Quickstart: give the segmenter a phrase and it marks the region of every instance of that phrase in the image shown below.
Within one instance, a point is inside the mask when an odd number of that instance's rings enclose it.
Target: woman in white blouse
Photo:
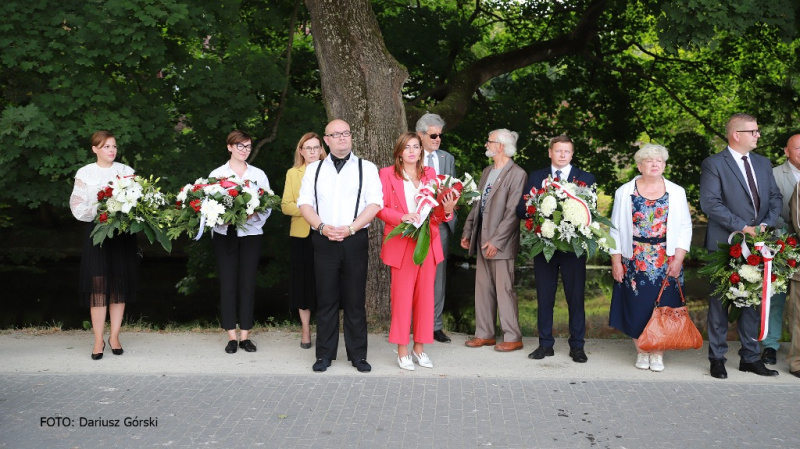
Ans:
[[[91,138],[92,150],[98,158],[96,162],[83,167],[76,174],[74,187],[70,200],[70,207],[73,214],[78,220],[88,223],[84,240],[80,271],[80,296],[82,305],[89,307],[95,341],[91,356],[92,360],[101,360],[105,346],[104,336],[105,322],[107,309],[110,319],[110,335],[108,341],[114,355],[121,355],[123,351],[119,338],[119,334],[126,303],[135,301],[138,284],[139,266],[136,236],[129,234],[116,234],[110,239],[106,239],[102,246],[94,246],[90,237],[98,207],[98,192],[118,176],[128,176],[134,173],[132,168],[114,161],[117,154],[116,138],[108,131],[96,131]]]
[[[261,249],[263,234],[262,227],[272,210],[265,211],[249,216],[244,228],[238,229],[234,226],[221,225],[214,228],[213,245],[216,256],[221,292],[221,327],[227,332],[229,340],[225,348],[226,352],[230,354],[237,352],[237,346],[248,352],[255,352],[257,348],[249,338],[249,333],[252,328],[257,270]],[[236,177],[242,180],[248,180],[266,191],[270,187],[266,174],[261,170],[245,162],[252,151],[252,137],[244,131],[234,130],[227,136],[227,149],[230,154],[230,159],[227,163],[211,172],[209,177]],[[236,325],[237,321],[237,297],[238,299],[238,321],[241,337],[237,343]]]

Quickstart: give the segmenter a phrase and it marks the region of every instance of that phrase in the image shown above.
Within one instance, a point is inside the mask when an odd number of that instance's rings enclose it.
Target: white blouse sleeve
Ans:
[[[92,190],[86,182],[79,177],[80,173],[76,175],[74,187],[69,202],[71,211],[77,220],[85,222],[92,222],[97,212],[97,203],[96,198],[92,198]]]

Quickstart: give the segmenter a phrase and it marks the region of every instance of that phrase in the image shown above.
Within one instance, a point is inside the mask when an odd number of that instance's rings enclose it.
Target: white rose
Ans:
[[[550,217],[555,209],[556,209],[557,205],[556,199],[552,196],[549,195],[544,198],[540,204],[539,210],[544,217]]]
[[[122,203],[118,201],[113,198],[111,198],[107,200],[106,205],[109,213],[114,213],[119,212],[122,208]]]
[[[556,227],[555,223],[550,220],[545,220],[541,227],[541,232],[543,237],[548,238],[553,238],[555,234]]]
[[[750,283],[756,283],[762,280],[762,274],[758,268],[750,265],[743,265],[739,270],[740,276]]]

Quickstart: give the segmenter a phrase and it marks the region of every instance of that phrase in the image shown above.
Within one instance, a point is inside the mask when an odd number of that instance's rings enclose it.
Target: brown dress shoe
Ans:
[[[520,342],[504,342],[496,345],[494,349],[500,352],[508,352],[523,349],[523,344],[520,340]]]
[[[467,341],[464,344],[468,347],[492,346],[496,344],[496,339],[482,339],[477,337]]]

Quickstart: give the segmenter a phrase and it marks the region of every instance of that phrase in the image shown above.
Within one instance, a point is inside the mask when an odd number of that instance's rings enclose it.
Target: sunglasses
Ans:
[[[434,140],[438,138],[443,137],[443,133],[438,133],[440,134],[428,134],[431,139]]]

